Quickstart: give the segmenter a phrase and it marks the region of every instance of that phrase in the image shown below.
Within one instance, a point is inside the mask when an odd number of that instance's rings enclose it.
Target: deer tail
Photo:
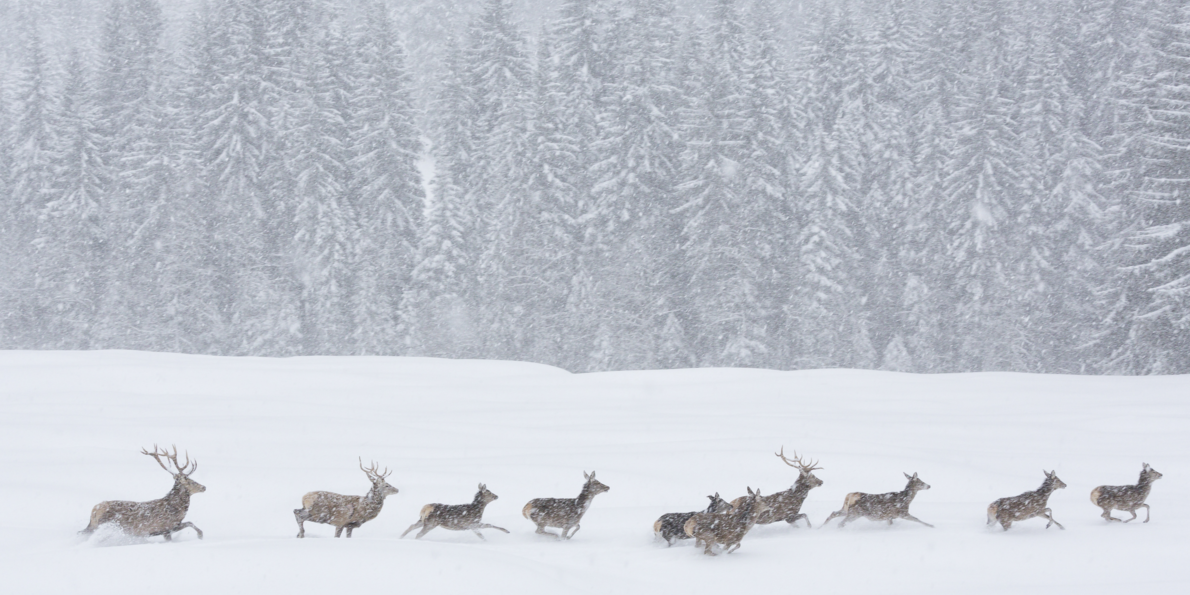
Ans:
[[[987,524],[993,524],[996,518],[996,514],[998,510],[998,502],[994,502],[990,504],[987,510]]]
[[[424,522],[431,512],[434,510],[435,506],[434,504],[427,504],[420,510],[419,515],[419,520]]]
[[[656,521],[655,522],[653,526],[655,535],[660,534],[662,526],[662,522],[660,519]]]
[[[847,512],[860,499],[861,493],[855,492],[857,493],[851,493],[846,496],[845,499],[842,510],[843,512]]]
[[[1099,501],[1102,491],[1103,486],[1095,488],[1090,495],[1091,501],[1094,505],[1099,506]]]
[[[524,517],[531,520],[531,514],[534,508],[534,504],[532,500],[523,507],[522,513]]]

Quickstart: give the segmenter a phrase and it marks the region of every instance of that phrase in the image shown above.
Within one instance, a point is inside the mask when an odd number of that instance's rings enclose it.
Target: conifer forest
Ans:
[[[123,349],[228,355],[403,355],[533,361],[577,371],[700,367],[861,368],[921,372],[1004,371],[1097,374],[1190,374],[1190,0],[102,0],[0,0],[0,349],[74,350]]]

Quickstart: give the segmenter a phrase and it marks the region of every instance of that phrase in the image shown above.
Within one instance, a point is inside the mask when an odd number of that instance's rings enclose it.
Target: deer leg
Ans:
[[[294,513],[296,521],[299,527],[299,532],[296,538],[304,538],[304,522],[310,518],[310,512],[306,509],[295,509]]]
[[[481,523],[474,528],[479,529],[483,529],[488,528],[497,530],[501,531],[505,533],[511,533],[507,529],[489,524],[485,523]]]
[[[351,538],[352,536],[352,532],[354,527],[350,526],[346,526],[346,538]]]
[[[343,526],[337,526],[335,532],[334,537],[338,539],[341,535],[344,528]]]
[[[802,513],[794,516],[786,521],[792,526],[796,526],[796,522],[800,519],[804,519],[809,527],[807,528],[812,528],[811,522],[806,514]]]
[[[1149,505],[1143,503],[1138,506],[1143,506],[1146,510],[1146,519],[1143,523],[1147,523],[1149,522],[1151,513],[1150,514],[1150,509]]]
[[[1047,530],[1051,524],[1056,524],[1060,529],[1064,530],[1064,527],[1053,518],[1051,509],[1047,508],[1043,510],[1042,515],[1050,521],[1046,526]]]
[[[1101,517],[1108,521],[1122,522],[1121,520],[1111,516],[1111,508],[1103,508],[1104,511]]]
[[[713,550],[714,542],[708,540],[705,543],[705,547],[704,554],[712,556],[718,555],[711,550]]]
[[[820,528],[824,527],[832,520],[844,514],[842,510],[838,511],[834,511],[823,523]]]
[[[165,541],[168,542],[172,541],[172,539],[171,532],[167,531],[159,535],[163,536]]]
[[[183,529],[188,527],[194,529],[199,539],[203,539],[203,532],[196,526],[190,522],[183,522],[173,529],[172,528],[171,532],[177,532]]]
[[[738,542],[734,544],[730,547],[731,548],[726,549],[725,553],[729,554],[739,549],[739,548],[741,544]]]
[[[934,526],[919,519],[906,512],[901,515],[901,518],[917,522],[929,527],[933,528]]]
[[[545,525],[540,523],[537,527],[536,532],[538,534],[548,535],[553,536],[559,539],[562,539],[558,534],[545,530]]]
[[[1124,523],[1129,522],[1136,519],[1137,518],[1137,514],[1135,510],[1136,509],[1134,509],[1129,511],[1132,515],[1132,517],[1128,519],[1123,521]]]
[[[419,521],[414,523],[401,534],[400,537],[401,538],[405,537],[408,533],[419,527],[423,526],[423,522],[419,520]]]
[[[425,524],[421,530],[415,535],[415,539],[419,539],[433,529],[437,527],[436,525]]]

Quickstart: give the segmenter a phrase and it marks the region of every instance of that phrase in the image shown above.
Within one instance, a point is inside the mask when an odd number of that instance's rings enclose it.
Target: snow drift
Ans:
[[[1184,570],[1190,435],[1190,377],[1085,377],[1006,374],[918,375],[840,370],[789,372],[725,369],[575,374],[536,364],[403,358],[225,358],[127,352],[0,352],[0,575],[7,593],[308,593],[368,588],[415,593],[582,593],[735,592],[773,588],[809,593],[1096,593],[1131,584],[1151,593],[1183,592],[1190,583]],[[652,523],[663,513],[701,509],[715,491],[731,500],[753,486],[766,494],[789,488],[798,475],[773,455],[782,446],[821,461],[824,485],[811,491],[803,507],[815,527],[757,526],[732,556],[705,557],[688,542],[668,548],[653,538]],[[139,449],[155,444],[176,444],[203,464],[194,478],[209,488],[192,499],[188,519],[204,530],[205,541],[184,530],[172,542],[77,536],[94,504],[106,499],[147,500],[164,496],[172,480]],[[311,489],[363,495],[370,485],[356,462],[360,456],[396,470],[388,481],[401,490],[351,539],[333,539],[330,526],[308,524],[306,540],[297,540],[293,511]],[[905,471],[933,485],[912,503],[913,515],[937,527],[857,521],[842,529],[818,527],[849,491],[888,492],[903,488]],[[596,499],[572,541],[560,542],[534,534],[520,507],[535,497],[574,497],[592,469],[612,490]],[[426,503],[466,504],[481,481],[498,496],[483,518],[513,533],[490,532],[483,543],[470,532],[434,531],[421,540],[397,539]],[[1009,533],[985,526],[988,502],[1039,487],[1044,470],[1054,470],[1070,486],[1053,494],[1049,505],[1067,530],[1045,529],[1041,518],[1015,524]],[[1144,461],[1165,474],[1151,494],[1152,523],[1106,524],[1088,498],[1094,486],[1134,483]]]

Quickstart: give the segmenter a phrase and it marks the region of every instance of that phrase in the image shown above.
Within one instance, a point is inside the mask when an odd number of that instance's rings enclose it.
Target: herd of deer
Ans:
[[[716,545],[728,554],[739,548],[743,538],[754,525],[784,521],[793,526],[801,518],[811,527],[809,517],[799,511],[810,490],[824,484],[812,471],[821,469],[816,462],[806,463],[795,452],[792,461],[783,454],[783,448],[776,455],[800,474],[792,488],[765,497],[748,487],[748,495],[727,502],[716,493],[706,511],[663,514],[654,524],[654,534],[672,545],[679,540],[693,538],[711,556]],[[190,478],[198,465],[186,455],[186,462],[179,465],[176,445],[172,452],[155,447],[153,452],[142,449],[175,478],[174,486],[165,497],[147,502],[105,501],[93,507],[89,525],[79,533],[89,535],[102,525],[111,524],[127,535],[140,537],[163,536],[169,542],[172,534],[188,527],[194,529],[201,540],[203,532],[185,519],[191,495],[207,489]],[[304,521],[334,525],[336,538],[346,529],[348,539],[354,530],[380,513],[385,497],[399,492],[385,480],[392,472],[379,472],[376,464],[364,469],[361,458],[360,466],[373,485],[366,496],[347,496],[325,491],[308,492],[302,499],[302,508],[293,511],[299,528],[298,539],[305,536]],[[586,482],[577,498],[537,498],[524,505],[522,515],[536,525],[536,533],[569,540],[580,527],[579,523],[595,496],[611,489],[584,471]],[[917,492],[931,488],[913,473],[903,491],[881,494],[849,493],[841,509],[830,514],[822,526],[840,516],[839,528],[860,517],[892,524],[895,519],[911,520],[933,528],[907,511]],[[420,510],[419,519],[400,536],[420,528],[415,538],[420,538],[436,527],[452,530],[470,530],[484,540],[481,529],[509,530],[482,522],[484,508],[498,497],[481,484],[472,503],[458,505],[428,504]],[[987,509],[988,526],[998,522],[1006,531],[1013,523],[1041,516],[1062,529],[1046,503],[1054,490],[1067,487],[1054,472],[1045,472],[1046,478],[1039,489],[996,500]],[[1145,503],[1153,482],[1163,476],[1145,462],[1137,485],[1098,487],[1091,492],[1091,502],[1103,510],[1102,517],[1108,521],[1128,522],[1137,518],[1136,510],[1143,507],[1149,523],[1149,506]],[[1132,517],[1123,521],[1110,515],[1113,509],[1132,513]],[[560,534],[546,531],[547,527],[562,529]]]

